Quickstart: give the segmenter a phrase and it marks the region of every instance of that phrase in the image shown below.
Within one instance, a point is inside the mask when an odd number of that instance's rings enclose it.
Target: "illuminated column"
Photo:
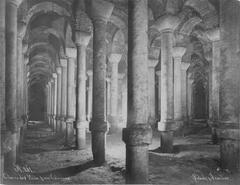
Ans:
[[[156,74],[158,78],[158,120],[161,120],[161,70],[157,71],[156,70]]]
[[[93,0],[91,6],[91,11],[94,31],[93,36],[93,101],[92,120],[90,129],[92,136],[92,150],[94,162],[98,165],[102,165],[105,161],[105,140],[107,128],[106,115],[106,60],[107,44],[106,42],[107,24],[110,17],[114,8],[112,4],[106,1],[100,0]]]
[[[88,70],[87,72],[88,78],[88,109],[87,114],[88,122],[90,122],[92,118],[92,95],[93,85],[92,87],[93,83],[93,74],[92,70]]]
[[[8,129],[11,133],[11,140],[12,145],[10,147],[10,152],[8,152],[5,159],[6,164],[5,162],[7,168],[11,168],[13,164],[17,163],[16,162],[17,148],[18,139],[17,135],[18,135],[17,112],[17,75],[16,77],[17,71],[17,9],[20,2],[19,0],[7,0],[6,3],[6,69],[6,95],[5,99],[6,111],[6,123],[7,131]]]
[[[153,125],[155,124],[157,120],[156,115],[156,110],[155,89],[155,68],[159,62],[158,59],[148,59],[148,102],[149,118],[148,120],[151,125]]]
[[[156,29],[160,32],[161,36],[161,120],[158,124],[158,129],[161,133],[161,151],[165,153],[172,152],[173,148],[173,132],[175,128],[174,115],[174,93],[173,74],[174,76],[173,69],[173,47],[174,37],[173,33],[176,28],[179,25],[180,21],[179,17],[168,15],[160,17],[152,27]]]
[[[182,105],[182,97],[181,92],[182,94],[181,88],[182,84],[181,71],[181,64],[182,58],[186,50],[184,47],[174,47],[173,49],[174,67],[174,117],[175,123],[176,123],[178,128],[182,126],[183,122]]]
[[[76,94],[76,115],[77,139],[76,137],[77,143],[77,148],[80,149],[84,149],[86,145],[86,128],[88,121],[87,123],[86,116],[86,49],[91,37],[91,34],[89,33],[77,31],[75,33],[75,41],[77,49],[77,71]]]
[[[52,87],[51,78],[50,81],[49,80],[47,87],[48,93],[47,97],[48,95],[48,101],[47,99],[48,103],[48,111],[47,115],[49,127],[51,124],[51,110],[52,104],[51,99],[52,91]]]
[[[54,82],[52,83],[54,83],[53,96],[53,112],[52,119],[53,127],[53,131],[56,132],[56,124],[57,108],[57,88],[58,90],[57,83],[57,73],[53,73],[53,78]]]
[[[58,66],[56,70],[57,70],[57,109],[56,124],[56,129],[57,133],[60,133],[61,129],[61,98],[62,100],[61,96],[62,88],[61,89],[62,82],[61,84],[62,78],[62,67],[60,66]]]
[[[137,1],[128,1],[129,13],[128,32],[129,30],[128,44],[132,47],[128,47],[128,109],[127,128],[123,128],[123,140],[126,144],[126,183],[133,184],[148,184],[148,168],[149,164],[148,147],[151,142],[152,132],[150,124],[148,124],[148,117],[149,113],[147,105],[148,103],[148,63],[145,61],[148,61],[148,0],[139,0]]]
[[[220,51],[221,47],[220,36],[220,29],[218,28],[215,29],[207,31],[207,35],[209,39],[212,43],[212,60],[211,64],[212,64],[211,68],[211,72],[212,76],[210,77],[211,79],[211,92],[212,94],[210,95],[211,99],[211,119],[209,123],[212,127],[212,140],[215,145],[218,141],[216,131],[216,127],[219,121],[219,99],[220,93],[219,95],[220,89],[220,77],[219,73],[220,73],[219,69],[220,63]]]
[[[187,94],[187,71],[190,65],[190,63],[181,62],[181,95],[182,99],[181,97],[182,111],[182,117],[184,122],[188,121],[187,120],[187,97],[188,99]]]
[[[118,117],[118,87],[118,65],[122,57],[122,55],[120,54],[110,54],[109,58],[108,58],[110,66],[111,66],[111,78],[110,95],[110,115],[109,119],[110,123],[110,132],[115,132],[119,129],[118,122],[119,122]]]
[[[68,77],[67,78],[67,115],[66,122],[67,126],[66,135],[66,144],[69,145],[70,145],[74,138],[74,129],[73,125],[75,118],[75,106],[74,97],[76,96],[75,89],[75,65],[77,56],[77,52],[75,48],[67,48],[68,63],[67,72]]]

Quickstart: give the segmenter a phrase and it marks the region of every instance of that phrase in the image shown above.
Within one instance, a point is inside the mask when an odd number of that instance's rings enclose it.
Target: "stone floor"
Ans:
[[[121,139],[121,133],[111,135],[107,135],[107,146],[106,150],[107,156],[107,163],[101,167],[95,167],[92,161],[91,146],[90,147],[91,139],[90,134],[87,135],[87,148],[84,150],[74,150],[74,147],[68,147],[64,146],[64,139],[60,136],[55,136],[49,127],[43,123],[29,124],[25,139],[23,154],[21,158],[21,164],[17,166],[12,174],[5,174],[5,178],[4,183],[9,184],[124,184],[125,164],[125,145]],[[163,154],[156,151],[160,144],[158,133],[154,132],[153,142],[150,147],[149,154],[149,179],[151,184],[187,185],[198,184],[216,184],[214,185],[223,184],[236,185],[240,183],[240,178],[231,174],[228,170],[224,170],[219,167],[219,145],[211,145],[210,138],[208,129],[204,128],[193,134],[183,137],[176,137],[174,143],[175,153],[171,154]]]

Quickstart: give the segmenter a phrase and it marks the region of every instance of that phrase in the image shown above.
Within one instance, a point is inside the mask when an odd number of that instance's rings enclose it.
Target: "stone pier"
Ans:
[[[145,61],[148,61],[148,32],[147,34],[148,26],[148,0],[140,0],[136,1],[128,1],[129,18],[128,27],[129,34],[128,45],[129,45],[128,50],[128,109],[127,128],[123,128],[123,140],[126,144],[126,183],[135,184],[148,184],[148,175],[149,171],[148,168],[149,164],[148,147],[151,142],[152,134],[151,126],[148,123],[148,117],[149,113],[147,105],[148,103],[148,63]]]
[[[80,151],[80,149],[84,149],[86,146],[86,126],[88,123],[86,119],[86,72],[87,74],[86,67],[86,48],[90,40],[92,34],[84,32],[76,31],[75,34],[75,41],[77,49],[77,67],[76,96],[76,133],[77,139],[76,137],[77,147]]]
[[[161,38],[161,119],[158,125],[158,129],[161,134],[161,151],[165,153],[170,153],[173,149],[173,133],[175,128],[174,115],[174,93],[173,74],[174,76],[173,69],[173,49],[174,37],[173,33],[176,28],[179,24],[180,20],[178,17],[170,15],[166,15],[159,18],[152,27],[159,31]]]
[[[67,113],[66,122],[67,126],[66,131],[66,144],[69,145],[70,145],[73,140],[74,136],[74,128],[73,124],[75,119],[75,106],[74,97],[76,96],[75,87],[75,65],[77,56],[77,52],[75,48],[67,48],[66,53],[68,57],[67,76]]]
[[[92,149],[94,162],[98,165],[102,165],[105,161],[105,140],[107,128],[106,111],[106,63],[107,47],[106,42],[107,24],[110,17],[114,8],[113,4],[103,0],[93,0],[91,6],[91,11],[93,23],[94,30],[93,35],[93,94],[92,119],[90,127],[91,132],[92,136]]]

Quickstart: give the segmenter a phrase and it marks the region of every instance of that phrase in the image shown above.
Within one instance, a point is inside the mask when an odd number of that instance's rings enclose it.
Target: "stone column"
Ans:
[[[174,67],[174,119],[177,126],[179,129],[182,125],[183,127],[183,121],[182,106],[182,102],[181,87],[182,83],[181,72],[181,64],[182,58],[186,50],[186,48],[182,47],[174,47],[173,49]]]
[[[66,144],[70,146],[74,138],[74,129],[73,125],[75,118],[75,106],[74,97],[76,96],[75,89],[75,65],[77,56],[77,52],[75,48],[67,48],[66,52],[68,57],[68,61],[67,76],[68,74],[67,81],[67,115],[66,122],[67,126],[66,135]]]
[[[119,121],[118,126],[119,128],[123,128],[127,126],[125,124],[123,127],[123,112],[124,104],[123,100],[124,100],[123,96],[124,80],[123,82],[125,75],[124,73],[119,73],[118,76],[118,87],[119,85],[118,90],[118,116],[119,114],[118,119],[118,123]]]
[[[86,49],[92,34],[84,32],[76,31],[75,36],[75,41],[77,48],[77,71],[76,94],[76,119],[77,137],[76,139],[77,143],[77,147],[80,151],[80,149],[84,149],[86,144],[86,127],[87,123],[86,116]]]
[[[106,100],[107,110],[107,118],[109,119],[110,118],[111,110],[111,80],[108,76],[106,79],[106,84],[107,94],[106,92],[107,96]]]
[[[12,165],[16,163],[16,155],[17,143],[18,139],[17,137],[18,133],[17,114],[17,80],[16,76],[17,72],[17,9],[20,2],[21,1],[15,0],[7,0],[6,3],[6,69],[6,96],[5,98],[6,102],[5,101],[6,108],[6,124],[7,128],[11,133],[12,146],[10,146],[11,150],[11,151],[7,153],[5,161],[6,162],[6,166],[7,168],[12,167]]]
[[[149,164],[148,147],[151,142],[152,134],[151,126],[148,123],[148,106],[147,108],[148,100],[148,63],[145,61],[148,61],[148,33],[147,35],[148,27],[148,0],[139,0],[137,1],[128,1],[129,19],[128,26],[129,30],[128,45],[129,43],[128,52],[128,109],[127,128],[123,128],[123,140],[126,144],[126,183],[133,184],[148,184],[148,168]]]
[[[93,82],[93,74],[92,70],[88,70],[87,72],[88,78],[88,104],[87,108],[88,106],[87,116],[88,122],[90,122],[92,118],[92,98]]]
[[[238,1],[234,1],[222,0],[220,3],[220,27],[222,46],[221,45],[220,64],[219,66],[220,70],[220,92],[219,121],[217,131],[220,142],[220,161],[222,169],[227,169],[233,172],[240,172],[240,126],[239,118],[240,96],[240,74],[239,51],[239,42],[238,35],[239,37],[240,18],[239,11],[240,5]]]
[[[102,165],[105,161],[105,140],[107,128],[106,115],[106,57],[107,47],[106,43],[107,23],[111,15],[114,8],[112,4],[106,1],[100,0],[93,0],[91,6],[91,11],[93,23],[94,30],[93,37],[93,100],[92,121],[90,127],[91,132],[92,136],[92,149],[94,162],[98,165]]]
[[[110,114],[109,118],[110,126],[110,132],[115,132],[119,129],[118,122],[119,122],[118,117],[118,87],[118,65],[122,57],[122,55],[120,54],[110,54],[108,60],[111,67],[111,76],[110,101]]]
[[[212,140],[215,145],[217,143],[216,126],[218,124],[219,120],[219,99],[220,93],[219,95],[220,89],[220,78],[219,73],[220,73],[219,69],[220,63],[220,51],[221,47],[220,36],[220,29],[218,28],[214,28],[216,29],[210,30],[206,32],[209,39],[212,43],[212,60],[211,65],[212,63],[211,76],[211,95],[211,119],[209,123],[212,127]]]
[[[1,128],[0,126],[1,132],[1,142],[4,143],[6,139],[7,133],[6,129],[5,110],[5,68],[6,64],[5,55],[6,51],[5,44],[6,40],[5,39],[5,16],[6,6],[6,2],[7,1],[3,0],[1,1],[0,2],[0,41],[1,45],[0,50],[0,59],[1,57],[0,64],[0,120]],[[2,146],[0,151],[1,153],[0,166],[1,164],[0,173],[0,183],[4,183],[1,181],[3,181],[4,163],[4,153],[6,152]]]
[[[49,106],[48,109],[48,123],[50,127],[51,125],[51,115],[52,103],[51,98],[52,100],[52,85],[51,78],[48,83],[48,102]]]
[[[62,89],[61,91],[62,87],[61,89],[62,81],[61,83],[62,79],[62,68],[63,67],[59,66],[57,68],[57,109],[56,124],[56,130],[58,134],[61,130],[61,99],[62,101],[61,95]]]
[[[187,79],[188,80],[187,83],[187,111],[188,117],[187,115],[188,119],[188,125],[190,125],[192,121],[192,104],[193,100],[192,102],[193,96],[193,91],[192,93],[193,89],[193,81],[194,83],[193,78],[192,80],[189,73]]]
[[[62,92],[61,93],[61,119],[60,117],[61,121],[61,132],[65,138],[66,130],[66,122],[65,122],[67,114],[67,62],[68,64],[67,59],[60,59],[60,61],[62,68],[62,76],[61,83],[62,81],[61,88]]]
[[[126,127],[127,119],[127,106],[128,108],[127,103],[127,95],[128,97],[127,92],[127,75],[125,75],[122,81],[122,111],[123,123],[123,127]]]
[[[187,97],[188,99],[187,94],[187,71],[190,65],[190,63],[181,62],[181,95],[182,99],[181,97],[182,111],[182,118],[185,123],[187,120]]]
[[[148,59],[148,104],[149,116],[148,121],[153,127],[157,120],[156,115],[156,108],[155,101],[156,103],[155,96],[155,68],[159,61],[157,60],[159,59]]]
[[[53,96],[53,112],[52,119],[53,127],[53,131],[56,132],[56,124],[57,108],[57,88],[58,90],[57,82],[58,84],[57,79],[57,73],[53,73],[52,77],[53,76],[54,83]]]
[[[161,120],[158,124],[158,129],[161,133],[161,151],[165,153],[172,152],[173,148],[173,141],[174,121],[174,95],[173,72],[173,47],[174,37],[173,33],[176,27],[179,25],[180,21],[178,17],[169,15],[167,15],[159,18],[153,26],[155,28],[160,32],[161,36]]]
[[[156,70],[156,74],[158,77],[158,120],[161,120],[161,70],[157,71]]]
[[[54,118],[53,120],[54,112],[54,100],[55,96],[54,98],[55,94],[55,91],[54,93],[55,87],[55,81],[53,75],[51,78],[51,82],[50,80],[51,84],[51,101],[50,99],[51,103],[51,107],[50,120],[51,127],[53,130],[54,126]]]

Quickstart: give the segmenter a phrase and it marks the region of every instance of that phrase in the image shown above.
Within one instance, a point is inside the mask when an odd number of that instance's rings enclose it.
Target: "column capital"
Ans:
[[[92,33],[80,31],[75,31],[75,37],[74,41],[75,39],[75,44],[78,46],[84,46],[86,47],[88,45],[92,35],[90,34]]]
[[[118,64],[120,61],[122,57],[122,55],[120,54],[110,54],[108,58],[109,62],[112,63]]]
[[[159,60],[157,59],[149,58],[148,61],[148,67],[151,68],[155,68],[159,62]]]
[[[156,71],[156,75],[159,76],[161,76],[161,70],[157,70],[159,71]]]
[[[114,7],[115,6],[111,3],[103,0],[93,0],[91,6],[91,15],[93,20],[95,21],[97,20],[101,20],[105,22],[109,22],[108,21],[112,14]]]
[[[61,74],[62,72],[62,68],[63,67],[59,66],[56,68],[57,74]]]
[[[93,75],[93,71],[92,70],[88,70],[87,73],[88,76],[92,76]]]
[[[67,67],[67,59],[60,59],[60,63],[62,67]]]
[[[19,6],[22,2],[22,0],[6,0],[6,3],[11,3],[17,6]]]
[[[77,52],[76,48],[66,48],[66,54],[68,58],[77,58]]]
[[[213,28],[215,29],[207,30],[206,32],[207,38],[212,42],[220,41],[220,29],[218,28]]]
[[[173,50],[173,57],[176,58],[182,58],[186,51],[186,48],[184,47],[174,47]]]
[[[107,83],[111,83],[111,79],[108,77],[106,77],[106,81]]]
[[[160,33],[169,31],[173,31],[177,28],[180,23],[180,21],[181,21],[179,17],[171,15],[165,15],[156,20],[154,24],[151,27],[159,31]]]
[[[52,77],[49,82],[50,84],[54,82],[54,79]]]
[[[181,62],[181,66],[182,70],[188,71],[186,70],[189,68],[190,64],[191,63]]]
[[[57,73],[53,73],[52,76],[55,80],[57,77]]]

